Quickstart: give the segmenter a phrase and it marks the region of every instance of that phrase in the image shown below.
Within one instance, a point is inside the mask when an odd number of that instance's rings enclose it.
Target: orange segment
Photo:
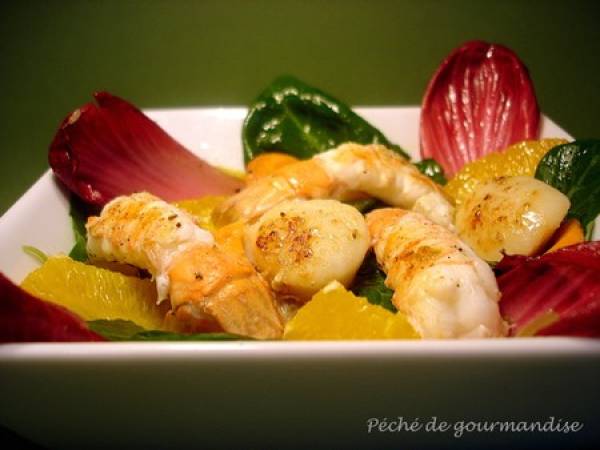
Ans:
[[[64,306],[85,320],[108,319],[117,319],[130,320],[147,329],[160,329],[168,306],[165,302],[160,306],[156,306],[156,286],[149,280],[132,277],[72,260],[65,256],[55,256],[49,258],[42,266],[29,274],[22,283],[22,287],[33,295],[50,302]]]
[[[560,319],[560,316],[552,310],[549,310],[537,316],[532,320],[524,326],[520,330],[516,335],[516,337],[532,337],[536,335],[539,331],[556,322]]]
[[[348,291],[339,282],[332,282],[320,291],[306,304],[300,308],[295,316],[287,323],[284,333],[284,340],[331,340],[354,339],[358,340],[373,339],[417,339],[419,336],[402,313],[393,313],[379,306],[370,304],[366,299],[359,297]]]
[[[216,230],[216,226],[212,219],[212,214],[216,207],[220,205],[227,197],[225,196],[214,196],[210,195],[204,197],[176,202],[175,201],[174,205],[184,210],[193,216],[199,226],[212,232]]]
[[[558,145],[568,142],[563,139],[543,139],[538,141],[523,141],[508,147],[504,152],[493,152],[480,159],[467,164],[448,182],[444,188],[445,192],[455,200],[456,205],[460,204],[475,191],[477,184],[502,176],[534,176],[538,163],[549,150]]]
[[[555,233],[549,248],[546,253],[552,252],[564,247],[576,244],[584,241],[584,231],[579,221],[575,219],[569,219],[561,225],[559,229]]]

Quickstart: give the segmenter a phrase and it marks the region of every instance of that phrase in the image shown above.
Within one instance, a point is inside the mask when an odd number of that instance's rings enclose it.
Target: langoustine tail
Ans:
[[[472,250],[452,233],[443,227],[433,223],[420,214],[393,208],[375,210],[366,217],[377,260],[387,275],[386,284],[395,291],[392,300],[397,308],[406,314],[413,325],[424,338],[465,338],[502,336],[507,331],[500,315],[497,303],[500,296],[493,273],[487,264],[476,256]]]

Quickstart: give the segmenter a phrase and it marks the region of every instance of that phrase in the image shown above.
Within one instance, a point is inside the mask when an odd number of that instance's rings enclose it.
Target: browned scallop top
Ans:
[[[506,238],[505,233],[511,230],[524,230],[533,226],[539,226],[539,224],[532,224],[528,218],[528,213],[531,209],[531,205],[539,194],[538,190],[534,189],[526,193],[526,197],[522,198],[524,193],[518,190],[518,186],[510,183],[510,177],[496,177],[483,187],[487,187],[489,183],[495,183],[500,189],[496,192],[488,192],[472,206],[466,222],[466,229],[476,234],[474,240],[480,248],[488,248],[492,246],[501,246]],[[513,195],[518,195],[523,199],[522,203],[515,205]],[[465,208],[469,207],[469,200],[465,204]],[[482,236],[481,232],[486,232]]]
[[[310,229],[306,224],[306,220],[300,216],[291,215],[281,212],[275,220],[268,221],[260,226],[256,240],[256,246],[264,255],[279,255],[284,256],[284,259],[298,263],[313,256],[311,247],[311,243],[313,236]]]

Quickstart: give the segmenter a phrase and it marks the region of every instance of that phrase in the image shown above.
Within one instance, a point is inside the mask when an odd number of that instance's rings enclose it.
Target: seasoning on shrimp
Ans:
[[[504,336],[505,326],[500,315],[497,303],[500,296],[494,275],[489,266],[455,235],[443,227],[432,222],[420,214],[395,208],[386,208],[373,211],[367,215],[367,222],[377,260],[387,274],[386,285],[395,290],[392,301],[399,311],[405,313],[416,330],[425,338],[463,338]]]
[[[221,224],[230,223],[240,219],[251,221],[283,201],[295,198],[313,199],[320,198],[329,198],[344,200],[367,194],[392,205],[424,213],[430,220],[453,230],[453,207],[437,185],[403,157],[381,145],[364,145],[348,143],[326,152],[316,155],[311,159],[283,165],[270,176],[265,176],[254,180],[244,189],[221,204],[215,212],[215,220]]]
[[[172,307],[165,320],[166,327],[178,331],[193,332],[222,330],[233,333],[259,338],[279,338],[283,330],[283,323],[278,307],[268,286],[244,256],[215,245],[211,233],[198,227],[187,213],[147,193],[138,193],[130,196],[118,197],[106,205],[99,217],[91,217],[87,222],[88,239],[87,246],[89,255],[93,259],[116,261],[131,264],[149,271],[156,280],[160,301],[169,298]]]

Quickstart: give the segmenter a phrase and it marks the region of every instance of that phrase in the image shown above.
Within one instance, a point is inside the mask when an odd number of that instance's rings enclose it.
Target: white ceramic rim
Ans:
[[[539,337],[535,338],[469,340],[395,341],[324,341],[266,342],[255,341],[153,342],[48,343],[26,343],[4,344],[0,346],[0,362],[39,361],[68,362],[106,360],[115,361],[148,360],[159,360],[222,359],[309,359],[358,357],[362,359],[385,358],[449,358],[456,357],[479,358],[550,357],[565,358],[587,356],[600,356],[600,340],[582,338]],[[239,107],[219,108],[164,109],[145,111],[148,115],[170,132],[169,121],[178,114],[183,113],[191,117],[197,114],[208,115],[219,120],[241,122],[247,109]],[[394,141],[394,137],[384,124],[378,123],[377,118],[401,113],[412,117],[411,127],[418,123],[418,107],[357,107],[356,111],[371,121]],[[48,170],[0,219],[0,225],[28,210],[31,200],[55,182]],[[542,135],[550,135],[572,139],[568,134],[545,116],[542,122]],[[405,148],[415,147],[414,132],[409,140],[401,143]],[[233,165],[239,167],[241,159]]]
[[[166,361],[206,358],[213,360],[232,359],[252,360],[257,358],[270,360],[291,359],[307,359],[360,357],[360,359],[399,358],[421,359],[458,357],[475,359],[524,357],[529,358],[547,358],[600,357],[600,340],[581,338],[539,337],[512,339],[405,341],[322,341],[268,342],[246,341],[208,342],[126,342],[5,344],[0,347],[0,361],[41,361],[70,362],[103,360],[124,361],[160,359]]]

